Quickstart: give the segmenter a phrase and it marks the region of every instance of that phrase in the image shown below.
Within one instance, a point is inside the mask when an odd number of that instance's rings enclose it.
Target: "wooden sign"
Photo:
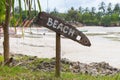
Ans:
[[[60,19],[57,18],[52,16],[51,15],[44,12],[40,12],[36,18],[34,19],[33,24],[35,24],[39,26],[43,26],[47,28],[56,32],[56,74],[55,72],[56,77],[60,77],[60,61],[61,55],[60,57],[61,53],[61,42],[60,35],[62,35],[79,43],[85,46],[91,46],[91,44],[88,38],[80,31],[76,29],[76,28]]]
[[[64,36],[77,42],[85,46],[91,46],[91,44],[89,40],[82,32],[78,30],[74,27],[71,25],[67,23],[62,20],[52,16],[51,15],[44,12],[40,12],[36,18],[33,22],[35,23],[33,24],[36,24],[40,26],[43,26],[51,30],[55,31],[55,32]]]

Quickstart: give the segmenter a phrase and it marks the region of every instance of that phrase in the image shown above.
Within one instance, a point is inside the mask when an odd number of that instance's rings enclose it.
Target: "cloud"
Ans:
[[[99,6],[102,1],[105,2],[106,6],[107,5],[110,3],[114,4],[113,5],[113,7],[116,3],[120,3],[120,0],[46,0],[40,0],[41,2],[42,9],[45,11],[47,10],[47,7],[48,6],[48,9],[50,9],[51,12],[55,7],[59,12],[65,12],[72,7],[75,7],[73,8],[78,9],[81,5],[83,8],[90,7],[88,8],[95,7],[97,8],[98,6],[98,4]],[[47,1],[48,1],[48,5],[47,4]]]

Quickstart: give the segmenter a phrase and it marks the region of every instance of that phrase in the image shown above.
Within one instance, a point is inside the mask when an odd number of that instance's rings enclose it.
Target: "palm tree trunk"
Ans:
[[[4,40],[3,44],[4,48],[4,62],[6,63],[9,59],[9,26],[10,18],[11,4],[11,0],[6,0],[6,4],[5,2],[6,6],[6,14],[4,28],[3,26],[4,32]],[[6,65],[8,65],[7,63]]]

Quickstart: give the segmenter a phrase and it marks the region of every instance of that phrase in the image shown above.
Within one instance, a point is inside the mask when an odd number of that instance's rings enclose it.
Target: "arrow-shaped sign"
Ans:
[[[51,30],[55,31],[55,32],[64,36],[77,42],[85,46],[91,46],[91,44],[88,38],[80,31],[76,29],[76,28],[62,20],[58,18],[51,16],[51,15],[44,12],[40,12],[36,18],[34,19],[33,23],[39,25],[39,26],[43,26]]]

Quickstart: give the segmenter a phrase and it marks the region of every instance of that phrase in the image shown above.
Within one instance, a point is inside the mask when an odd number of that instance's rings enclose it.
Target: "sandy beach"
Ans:
[[[90,40],[92,44],[92,46],[90,47],[83,46],[80,44],[69,39],[65,38],[62,35],[61,42],[61,57],[64,58],[70,59],[72,61],[79,61],[83,63],[97,62],[101,62],[103,61],[107,62],[111,65],[117,68],[120,68],[120,62],[119,64],[120,58],[120,31],[120,27],[114,27],[116,28],[109,27],[111,28],[95,27],[83,27],[78,29],[83,30],[87,30],[87,32],[84,32],[88,37]],[[10,38],[10,52],[13,53],[18,54],[22,54],[36,56],[44,58],[50,58],[55,57],[55,33],[45,28],[32,28],[31,30],[32,34],[30,34],[30,28],[26,28],[25,31],[25,37],[23,38]],[[3,53],[3,37],[1,37],[0,42],[0,53]],[[19,29],[17,34],[21,34],[21,29],[20,31]]]

